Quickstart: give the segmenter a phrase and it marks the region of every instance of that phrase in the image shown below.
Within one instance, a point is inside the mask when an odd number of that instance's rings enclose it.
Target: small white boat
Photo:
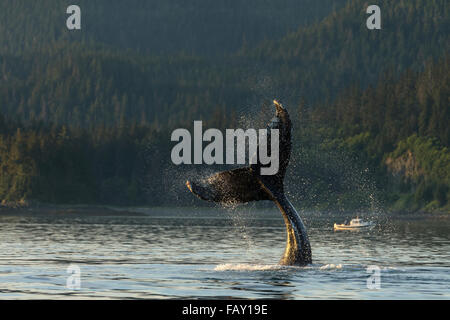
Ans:
[[[357,218],[350,220],[350,223],[340,224],[334,224],[334,230],[354,230],[368,228],[372,227],[375,224],[372,222],[365,222],[358,218]]]

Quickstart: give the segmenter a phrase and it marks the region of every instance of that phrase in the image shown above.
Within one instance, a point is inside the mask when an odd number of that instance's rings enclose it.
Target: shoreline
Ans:
[[[10,207],[0,206],[0,215],[24,215],[28,216],[39,215],[58,215],[63,216],[76,215],[99,216],[143,216],[145,214],[130,210],[126,208],[122,208],[118,207],[101,205],[65,205],[42,204],[38,205],[34,205],[18,207]]]
[[[103,216],[147,216],[154,212],[170,211],[196,208],[198,211],[219,210],[227,210],[226,208],[214,206],[159,206],[155,207],[137,206],[136,207],[126,206],[91,205],[85,204],[32,204],[14,207],[10,206],[0,206],[0,216],[15,215],[25,215],[30,216],[37,215],[57,215],[61,216],[78,215]],[[450,218],[450,213],[444,211],[438,212],[432,212],[418,211],[414,212],[400,211],[393,211],[387,210],[384,212],[374,214],[382,217],[397,218],[420,219],[424,218],[443,219]],[[351,216],[365,213],[350,211],[337,213],[325,211],[309,210],[301,210],[307,216],[317,213],[321,216],[331,216],[336,215]],[[268,207],[254,207],[250,210],[265,211],[271,211]]]

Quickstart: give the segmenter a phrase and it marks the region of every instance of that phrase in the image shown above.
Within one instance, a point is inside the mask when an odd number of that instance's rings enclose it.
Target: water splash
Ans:
[[[286,266],[276,265],[251,264],[220,264],[213,269],[216,271],[274,271],[283,270],[287,268]]]
[[[322,270],[338,269],[342,269],[343,267],[343,265],[341,264],[325,264],[327,265],[320,266],[319,269]]]
[[[238,211],[238,205],[226,204],[222,207],[226,209],[227,215],[230,219],[236,231],[240,237],[244,240],[245,244],[246,253],[249,254],[256,247],[253,239],[249,230],[249,226],[254,214],[254,204],[240,205]]]
[[[226,263],[224,264],[220,264],[215,267],[214,271],[282,271],[295,271],[293,272],[302,271],[355,271],[359,270],[364,271],[367,269],[368,265],[358,264],[342,264],[340,263],[336,264],[332,263],[328,264],[314,264],[306,266],[287,266],[275,264],[260,264],[238,263],[235,264],[231,263]],[[393,271],[405,271],[394,266],[380,266],[381,270],[386,272]]]

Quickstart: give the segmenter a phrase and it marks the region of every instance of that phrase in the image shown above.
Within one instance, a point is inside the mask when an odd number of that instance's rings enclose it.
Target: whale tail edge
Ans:
[[[246,167],[220,172],[200,180],[191,179],[186,182],[188,189],[200,199],[212,202],[225,203],[234,203],[238,204],[264,200],[272,200],[272,197],[266,191],[261,184],[258,177],[250,167]]]

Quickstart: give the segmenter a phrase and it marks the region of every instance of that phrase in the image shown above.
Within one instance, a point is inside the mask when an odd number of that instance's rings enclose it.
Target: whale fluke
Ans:
[[[190,191],[203,200],[221,203],[245,203],[253,201],[268,200],[273,200],[282,213],[286,225],[287,239],[286,248],[280,264],[287,265],[306,265],[312,263],[311,248],[305,227],[299,215],[284,193],[284,179],[287,167],[289,163],[292,145],[291,140],[291,123],[288,112],[276,99],[274,103],[276,110],[275,116],[269,124],[267,130],[268,141],[267,145],[270,145],[270,129],[279,129],[279,172],[275,175],[260,175],[261,164],[257,163],[249,166],[228,171],[220,172],[201,180],[188,180],[186,184]]]
[[[267,200],[271,199],[263,187],[259,184],[258,179],[254,172],[251,168],[240,168],[232,170],[221,172],[202,180],[193,182],[187,180],[186,184],[189,190],[203,200],[222,203],[245,203],[253,201]]]

